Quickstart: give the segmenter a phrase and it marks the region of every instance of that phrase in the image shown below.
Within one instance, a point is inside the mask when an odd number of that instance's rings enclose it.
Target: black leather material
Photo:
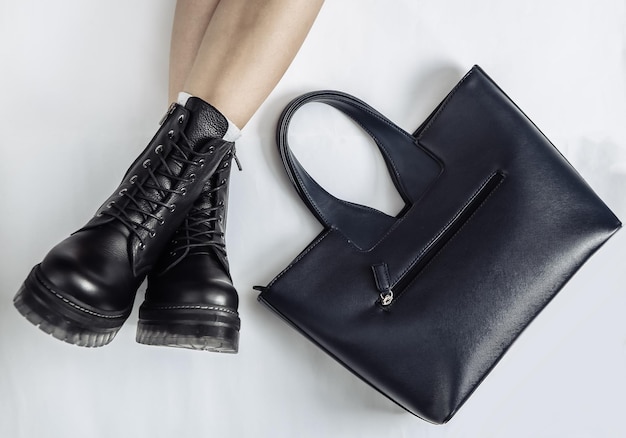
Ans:
[[[190,98],[186,107],[173,104],[159,129],[146,148],[129,168],[120,185],[98,210],[96,215],[82,228],[51,249],[36,270],[37,279],[71,310],[84,309],[91,317],[90,325],[97,328],[101,321],[113,315],[122,317],[120,325],[130,312],[137,289],[200,194],[203,187],[233,144],[220,139],[227,129],[228,122],[218,111],[200,99]],[[72,319],[69,313],[65,317]]]
[[[146,292],[146,300],[143,304],[143,309],[150,307],[154,308],[164,306],[210,306],[223,307],[236,312],[238,307],[238,295],[228,271],[214,253],[205,252],[186,255],[183,260],[172,266],[164,272],[156,272],[148,276],[148,288]]]
[[[226,249],[225,236],[226,217],[228,205],[228,185],[234,148],[226,155],[211,178],[205,185],[201,194],[162,254],[155,268],[149,275],[145,299],[139,310],[140,342],[164,345],[162,341],[155,341],[150,335],[160,335],[164,333],[175,336],[180,332],[194,332],[197,338],[216,336],[201,335],[201,329],[193,330],[192,326],[221,325],[233,329],[227,334],[223,334],[222,345],[217,345],[220,351],[236,352],[238,344],[238,332],[240,325],[238,314],[238,295],[230,275]],[[191,348],[215,350],[214,339],[207,339],[208,346],[200,339],[191,344]],[[154,342],[142,342],[145,338]]]
[[[262,291],[258,298],[359,377],[412,413],[435,424],[448,421],[526,327],[579,268],[622,224],[543,134],[477,65],[468,73],[429,118],[411,137],[364,103],[348,95],[333,91],[313,92],[290,103],[279,122],[278,144],[286,169],[299,194],[324,225],[324,231]],[[399,192],[409,205],[394,219],[370,209],[336,200],[321,189],[296,161],[288,147],[286,133],[291,115],[304,103],[314,101],[331,104],[355,120],[376,140]]]
[[[238,296],[230,277],[225,240],[225,229],[228,204],[228,182],[230,177],[232,150],[226,156],[211,179],[205,184],[203,191],[194,204],[193,208],[172,238],[153,271],[148,277],[145,306],[154,305],[205,305],[224,306],[236,312],[238,305]]]
[[[391,176],[400,194],[406,203],[410,204],[418,200],[429,187],[438,177],[443,168],[436,158],[417,144],[415,138],[402,130],[364,103],[353,98],[336,92],[306,94],[293,101],[282,115],[277,135],[277,143],[287,145],[287,128],[295,111],[303,105],[312,101],[322,102],[331,105],[350,117],[366,131],[375,141],[384,157]],[[335,198],[314,181],[293,155],[288,147],[281,147],[279,150],[288,175],[305,203],[323,225],[341,230],[359,249],[368,249],[381,239],[396,222],[395,218],[374,209]]]

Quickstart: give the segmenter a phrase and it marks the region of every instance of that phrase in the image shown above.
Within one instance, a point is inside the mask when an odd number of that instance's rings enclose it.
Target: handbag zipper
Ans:
[[[504,174],[498,171],[491,175],[472,196],[441,231],[429,242],[419,255],[414,265],[392,285],[388,265],[384,262],[372,265],[372,269],[379,294],[378,303],[385,308],[392,304],[407,288],[437,254],[454,236],[488,198],[504,179]]]

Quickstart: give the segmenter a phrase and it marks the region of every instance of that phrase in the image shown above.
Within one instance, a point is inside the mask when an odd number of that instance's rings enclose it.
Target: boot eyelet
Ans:
[[[168,208],[170,212],[174,212],[176,208],[176,204],[171,204]]]
[[[142,242],[140,242],[139,247],[140,250],[144,250],[145,248],[145,244]]]
[[[191,173],[188,178],[190,183],[193,183],[195,180],[196,179],[196,175],[193,173]]]
[[[169,130],[167,134],[170,139],[172,139],[173,138],[175,133],[174,130]]]
[[[180,114],[182,115],[179,115],[178,119],[178,123],[181,124],[184,122],[184,117],[185,119],[184,115]]]
[[[226,180],[224,179],[223,178],[220,182],[220,185],[224,185],[226,184]]]
[[[210,154],[214,153],[215,149],[215,147],[214,146],[210,146],[208,152]]]
[[[224,206],[224,202],[222,201],[221,200],[218,204],[219,207]]]
[[[152,231],[150,233],[149,231],[149,236],[150,238],[154,238],[156,236],[156,232]]]
[[[229,167],[230,163],[228,162],[224,162],[223,167],[224,168],[225,168]]]
[[[154,151],[157,155],[161,153],[163,151],[163,147],[162,145],[158,145],[155,149]]]
[[[150,159],[146,159],[143,163],[143,167],[146,168],[150,167],[151,165],[151,161]]]
[[[129,179],[130,184],[135,184],[136,181],[138,177],[137,175],[133,175],[130,179],[130,181]]]
[[[198,164],[200,168],[203,168],[205,164],[205,160],[204,159],[200,159],[199,161],[198,159]]]
[[[165,224],[165,220],[162,218],[158,218],[157,220],[159,225],[161,225],[161,226]]]
[[[177,252],[173,251],[169,253],[170,255],[171,256],[175,256],[177,254],[175,253]]]
[[[112,206],[113,205],[115,204],[115,201],[112,201],[107,204],[107,208],[109,208],[109,210]]]
[[[187,189],[184,187],[180,189],[180,193],[183,197],[184,196],[187,194]]]
[[[123,196],[127,191],[127,190],[125,187],[124,189],[120,190],[118,194],[119,196]]]

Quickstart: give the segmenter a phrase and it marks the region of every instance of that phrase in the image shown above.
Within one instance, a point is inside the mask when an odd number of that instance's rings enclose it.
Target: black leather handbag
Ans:
[[[449,420],[504,354],[516,338],[590,256],[622,225],[619,221],[554,146],[489,77],[476,65],[411,136],[359,99],[337,91],[307,93],[291,102],[281,116],[278,129],[278,147],[288,174],[303,201],[324,226],[324,231],[284,270],[266,287],[260,287],[259,299],[352,372],[411,413],[433,423],[444,423]],[[406,206],[395,218],[365,206],[338,200],[318,185],[306,172],[288,148],[287,131],[291,117],[297,109],[309,102],[324,102],[349,116],[375,140]]]

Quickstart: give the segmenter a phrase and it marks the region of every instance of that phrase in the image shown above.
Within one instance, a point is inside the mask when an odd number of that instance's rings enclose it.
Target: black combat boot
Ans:
[[[57,245],[49,252],[41,263],[34,267],[14,299],[15,306],[27,319],[44,331],[64,341],[81,346],[95,347],[104,345],[111,341],[131,312],[136,291],[161,254],[206,184],[232,147],[233,143],[222,140],[229,123],[215,108],[198,98],[190,98],[185,106],[172,104],[159,129],[147,147],[131,166],[117,190],[102,206],[87,224]]]
[[[231,160],[234,155],[234,146],[225,156],[214,175],[205,185],[202,193],[179,228],[153,271],[149,274],[145,302],[140,306],[136,341],[143,344],[167,346],[222,352],[237,353],[240,323],[237,311],[238,305],[238,295],[230,277],[224,236],[225,230]]]

